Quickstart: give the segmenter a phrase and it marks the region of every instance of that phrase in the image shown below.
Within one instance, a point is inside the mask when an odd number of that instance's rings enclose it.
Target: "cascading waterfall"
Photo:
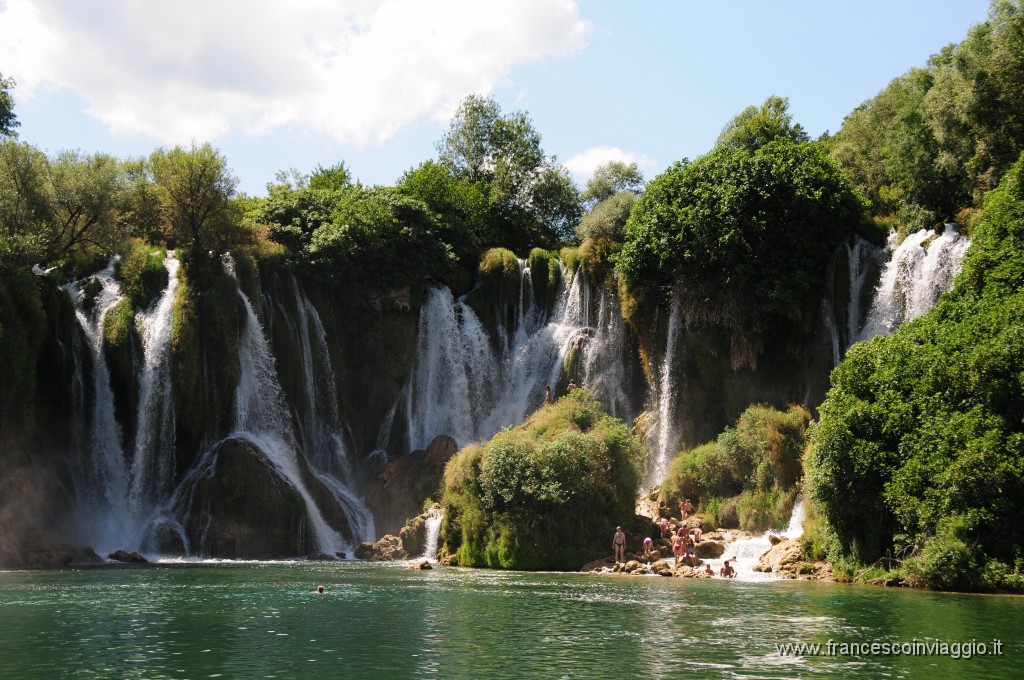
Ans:
[[[798,497],[794,505],[787,528],[781,532],[770,531],[766,533],[735,541],[726,545],[725,552],[720,560],[708,560],[717,574],[725,559],[737,558],[731,564],[736,570],[736,580],[773,580],[779,577],[769,573],[757,572],[753,570],[762,555],[773,547],[769,535],[792,539],[799,538],[803,533],[803,526],[806,516],[806,512],[803,499]]]
[[[923,315],[936,304],[940,295],[950,290],[954,280],[961,268],[963,257],[970,245],[970,240],[958,233],[954,224],[947,224],[940,236],[931,230],[921,230],[908,236],[899,246],[894,248],[895,233],[890,236],[890,249],[892,254],[882,273],[866,323],[857,339],[862,340],[881,334],[890,334],[901,324]]]
[[[239,289],[239,295],[246,311],[246,324],[239,343],[240,376],[235,398],[235,431],[228,436],[246,440],[256,447],[270,466],[300,494],[306,506],[308,519],[312,527],[318,550],[323,553],[334,553],[345,547],[340,536],[327,524],[303,481],[297,457],[297,446],[276,371],[274,358],[258,318],[248,297]]]
[[[431,561],[436,561],[439,545],[440,528],[444,515],[443,511],[437,508],[432,508],[428,511],[425,523],[425,543],[424,552],[422,558]]]
[[[82,420],[88,424],[81,429],[88,432],[88,443],[83,454],[80,483],[84,492],[79,513],[83,536],[99,550],[120,548],[127,532],[129,479],[127,472],[122,429],[115,416],[114,396],[104,350],[103,326],[106,313],[122,299],[120,288],[113,275],[116,258],[112,258],[104,270],[89,278],[101,286],[93,301],[91,314],[83,308],[82,282],[71,283],[67,289],[76,306],[77,321],[88,342],[92,369],[91,412],[87,412],[84,388],[78,410]],[[76,360],[76,373],[81,376],[81,360]]]
[[[865,322],[864,295],[868,293],[869,281],[885,263],[881,260],[885,251],[859,236],[852,241],[841,244],[834,257],[828,273],[827,293],[823,301],[823,316],[832,352],[832,367],[839,365],[849,346],[858,339]],[[839,300],[837,293],[837,283],[841,283],[846,290],[846,300]],[[845,276],[839,281],[837,271],[840,265]]]
[[[494,351],[489,335],[474,310],[463,300],[455,300],[447,287],[431,286],[421,310],[415,358],[405,393],[405,414],[408,425],[408,449],[424,448],[435,435],[447,434],[462,444],[489,437],[506,425],[518,423],[543,403],[545,386],[555,387],[569,353],[576,352],[576,373],[572,377],[593,390],[613,415],[630,418],[633,410],[625,385],[627,378],[624,323],[619,316],[616,289],[597,289],[579,274],[564,271],[551,317],[535,303],[530,268],[522,261],[515,320],[510,328],[499,320],[500,351]],[[598,302],[594,310],[595,289]]]
[[[674,366],[681,325],[682,309],[677,297],[673,296],[669,317],[667,332],[666,349],[656,392],[657,406],[657,419],[654,432],[653,462],[648,473],[647,484],[658,484],[666,477],[669,463],[675,455],[679,437],[675,429],[677,386],[674,373]]]
[[[168,273],[168,285],[150,308],[136,315],[136,327],[141,338],[144,358],[139,380],[139,400],[135,441],[131,467],[131,480],[129,494],[129,511],[137,536],[129,545],[137,546],[142,537],[140,532],[156,504],[166,497],[173,479],[175,455],[175,432],[170,363],[171,321],[173,304],[177,293],[179,262],[169,250],[163,264]]]
[[[292,283],[296,310],[298,315],[296,326],[300,337],[300,350],[306,393],[307,406],[305,418],[301,420],[306,441],[304,449],[318,479],[330,491],[344,512],[351,528],[358,540],[370,540],[376,538],[373,517],[365,503],[352,489],[355,478],[355,472],[342,435],[342,427],[335,386],[335,378],[327,342],[326,331],[315,307],[293,278]]]

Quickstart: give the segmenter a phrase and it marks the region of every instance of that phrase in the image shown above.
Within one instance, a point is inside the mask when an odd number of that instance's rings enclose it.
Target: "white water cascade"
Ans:
[[[802,536],[806,513],[803,500],[799,497],[794,505],[787,528],[781,532],[771,531],[735,541],[726,545],[725,552],[720,560],[708,560],[717,575],[725,559],[737,558],[730,563],[736,570],[736,580],[743,581],[753,581],[774,580],[778,578],[773,574],[753,571],[760,557],[773,546],[768,536],[772,535],[783,538],[794,539]]]
[[[839,364],[850,345],[858,339],[866,321],[866,309],[869,281],[884,265],[885,251],[864,239],[857,236],[854,241],[841,244],[834,257],[828,273],[828,290],[823,302],[823,317],[830,343],[833,368]],[[838,298],[840,290],[846,293],[844,301]],[[842,272],[846,277],[840,277],[837,271]]]
[[[437,508],[432,508],[427,514],[425,525],[425,545],[423,555],[421,559],[426,559],[432,562],[436,561],[439,545],[440,528],[444,515],[443,511]]]
[[[332,494],[344,513],[357,541],[372,540],[376,537],[373,517],[364,500],[352,490],[356,480],[356,473],[342,435],[342,426],[335,387],[335,378],[324,326],[317,310],[299,286],[297,280],[291,279],[297,316],[295,326],[298,333],[307,407],[305,416],[299,419],[303,433],[304,449],[317,478]]]
[[[405,393],[405,416],[408,423],[408,450],[424,448],[435,435],[448,434],[461,444],[489,437],[503,427],[522,422],[529,413],[543,404],[546,385],[555,388],[568,357],[574,368],[571,377],[582,386],[592,388],[612,415],[631,419],[632,412],[627,385],[629,380],[628,353],[623,346],[626,334],[615,289],[592,286],[581,276],[564,270],[553,313],[549,316],[535,301],[529,267],[522,261],[515,321],[510,328],[499,320],[500,349],[496,351],[478,315],[464,300],[455,300],[448,288],[432,285],[421,310],[415,358]]]
[[[248,297],[239,289],[239,295],[246,311],[246,324],[239,342],[240,377],[235,397],[235,431],[228,436],[243,439],[257,448],[269,465],[300,494],[304,502],[319,552],[331,554],[346,548],[340,536],[328,525],[305,485],[298,461],[297,446],[276,371],[275,362],[259,320]]]
[[[674,369],[680,332],[682,312],[678,298],[674,297],[670,308],[667,332],[665,356],[659,371],[659,376],[655,395],[657,407],[657,418],[653,432],[649,436],[654,457],[653,462],[648,473],[647,485],[659,484],[666,476],[669,464],[677,452],[679,437],[675,427],[678,389],[677,378]]]
[[[131,466],[131,479],[129,493],[129,512],[136,534],[130,545],[137,546],[143,537],[141,532],[156,504],[167,496],[173,479],[175,456],[175,433],[170,360],[171,321],[173,304],[177,293],[179,262],[169,250],[163,264],[168,273],[168,285],[149,309],[136,315],[135,321],[141,340],[143,352],[143,363],[139,378],[139,399],[135,440]]]
[[[80,469],[83,497],[79,498],[79,516],[83,538],[101,551],[120,548],[127,532],[129,476],[127,471],[122,429],[115,416],[114,397],[104,350],[103,326],[106,313],[124,297],[113,274],[116,258],[112,258],[104,270],[88,278],[100,286],[88,313],[83,307],[84,294],[82,287],[87,281],[72,282],[66,289],[76,304],[76,319],[87,341],[91,359],[92,384],[87,400],[83,384],[78,407],[88,435]],[[76,361],[76,373],[82,375]],[[87,413],[86,402],[92,407]]]
[[[951,289],[955,278],[961,269],[963,257],[971,242],[959,233],[954,224],[947,224],[941,235],[929,230],[921,230],[908,236],[898,247],[894,247],[895,233],[890,236],[891,257],[883,270],[866,323],[857,339],[862,340],[881,334],[890,334],[900,325],[924,314],[937,303],[939,296]]]

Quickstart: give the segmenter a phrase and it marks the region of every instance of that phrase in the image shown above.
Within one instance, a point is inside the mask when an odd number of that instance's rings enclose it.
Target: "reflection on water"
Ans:
[[[740,583],[721,581],[442,569],[419,571],[386,564],[336,563],[183,564],[73,571],[0,573],[0,677],[49,677],[69,675],[153,678],[174,677],[539,678],[631,676],[657,678],[834,676],[863,678],[976,675],[998,678],[1019,677],[1017,659],[1024,650],[1024,598],[967,596],[792,582]],[[892,641],[986,641],[1003,640],[1002,657],[800,657],[779,655],[775,644]],[[313,592],[318,582],[327,585],[323,596]]]

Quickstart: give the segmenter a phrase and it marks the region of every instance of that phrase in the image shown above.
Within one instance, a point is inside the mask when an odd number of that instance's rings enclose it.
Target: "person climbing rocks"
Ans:
[[[646,554],[651,552],[653,549],[653,540],[649,537],[645,537],[643,544],[644,553]]]
[[[625,535],[620,526],[617,526],[613,539],[613,546],[614,558],[616,562],[625,562],[624,556]]]
[[[544,401],[545,406],[549,406],[554,403],[552,391],[550,386],[546,386],[546,390],[545,403]]]
[[[677,569],[684,553],[684,541],[683,537],[686,529],[681,526],[676,533],[673,540],[673,547],[674,563],[673,570]]]

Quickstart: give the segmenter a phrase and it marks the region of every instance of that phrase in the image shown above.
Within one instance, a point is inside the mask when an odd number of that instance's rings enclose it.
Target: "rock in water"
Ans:
[[[108,555],[109,559],[121,562],[130,563],[148,563],[147,559],[136,551],[128,552],[122,549]]]

